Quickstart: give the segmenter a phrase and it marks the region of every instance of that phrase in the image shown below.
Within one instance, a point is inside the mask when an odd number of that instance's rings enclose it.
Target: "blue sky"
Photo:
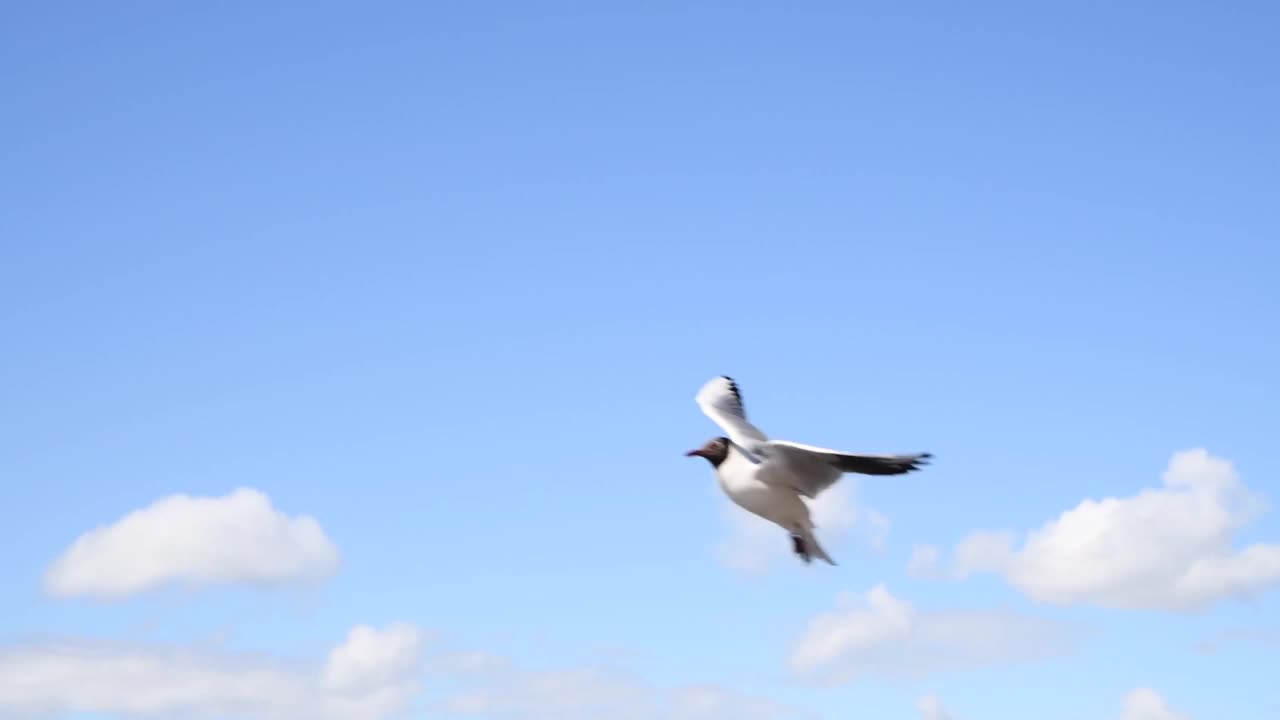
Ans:
[[[1152,720],[1274,717],[1280,698],[1267,666],[1280,635],[1277,419],[1280,109],[1273,3],[860,4],[670,3],[243,3],[8,3],[0,13],[0,78],[6,99],[0,146],[1,476],[4,480],[0,666],[26,683],[0,683],[0,712],[59,716],[376,717],[624,717],[609,701],[671,717],[760,717]],[[863,452],[933,451],[936,463],[918,475],[842,480],[823,541],[841,565],[804,567],[786,554],[787,542],[732,514],[704,463],[681,456],[719,431],[692,404],[699,385],[722,372],[739,379],[751,417],[775,437]],[[252,666],[303,698],[319,683],[337,699],[347,679],[386,688],[395,702],[266,709],[236,673]],[[190,690],[177,705],[121,700],[110,689],[131,683]],[[819,678],[798,657],[817,627],[841,638]],[[574,677],[556,697],[605,697],[603,709],[565,709],[530,689]],[[965,557],[985,531],[1017,532],[997,553]],[[49,580],[75,541],[97,529],[66,578]],[[910,606],[908,628],[885,630],[874,608]],[[907,570],[922,545],[936,548],[936,567]],[[112,659],[155,669],[121,681]],[[299,516],[319,524],[319,541],[301,540]],[[734,549],[760,561],[748,570],[724,561]],[[685,690],[713,692],[702,711]],[[152,505],[181,494],[202,502]]]

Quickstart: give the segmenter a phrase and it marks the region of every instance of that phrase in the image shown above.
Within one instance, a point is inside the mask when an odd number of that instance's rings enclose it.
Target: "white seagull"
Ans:
[[[815,539],[809,509],[802,497],[813,499],[848,472],[872,475],[896,475],[911,472],[926,464],[932,454],[882,455],[855,454],[780,440],[772,440],[748,421],[737,383],[727,375],[709,380],[696,395],[695,402],[728,436],[711,439],[702,447],[685,454],[706,458],[713,467],[717,481],[728,497],[740,507],[780,526],[790,534],[794,552],[807,564],[815,557],[832,564],[836,564]]]

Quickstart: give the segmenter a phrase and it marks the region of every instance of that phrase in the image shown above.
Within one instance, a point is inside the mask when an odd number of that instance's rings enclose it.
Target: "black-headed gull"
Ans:
[[[738,384],[727,375],[709,380],[696,395],[695,402],[728,436],[711,439],[702,447],[685,454],[706,458],[713,467],[718,483],[729,498],[740,507],[780,526],[790,534],[794,551],[806,564],[816,557],[832,565],[836,564],[815,539],[809,509],[802,497],[813,499],[836,482],[843,474],[896,475],[911,472],[926,464],[932,454],[882,455],[855,454],[779,440],[772,440],[747,420]]]

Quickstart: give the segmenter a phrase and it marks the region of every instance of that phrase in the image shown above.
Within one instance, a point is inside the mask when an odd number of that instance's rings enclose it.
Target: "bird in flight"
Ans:
[[[696,405],[727,434],[714,438],[701,447],[687,452],[685,456],[705,458],[712,466],[718,483],[727,496],[738,506],[779,526],[789,533],[794,553],[807,564],[815,558],[836,564],[816,540],[808,506],[803,498],[813,499],[837,482],[843,474],[898,475],[916,471],[932,457],[931,453],[892,455],[856,454],[780,440],[771,440],[747,419],[738,384],[729,376],[719,376],[705,383],[695,397]]]

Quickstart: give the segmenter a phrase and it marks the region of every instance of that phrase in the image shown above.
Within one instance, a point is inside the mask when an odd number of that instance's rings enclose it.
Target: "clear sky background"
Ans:
[[[1280,11],[1274,3],[276,3],[8,2],[0,10],[0,480],[0,710],[16,717],[439,718],[853,718],[954,720],[1259,720],[1280,717],[1274,658],[1280,649],[1280,456],[1280,288]],[[933,451],[928,470],[896,479],[847,476],[823,504],[819,536],[840,565],[800,565],[781,530],[759,526],[727,506],[704,462],[681,455],[719,432],[692,402],[699,385],[722,372],[740,381],[750,416],[770,435],[858,452]]]

